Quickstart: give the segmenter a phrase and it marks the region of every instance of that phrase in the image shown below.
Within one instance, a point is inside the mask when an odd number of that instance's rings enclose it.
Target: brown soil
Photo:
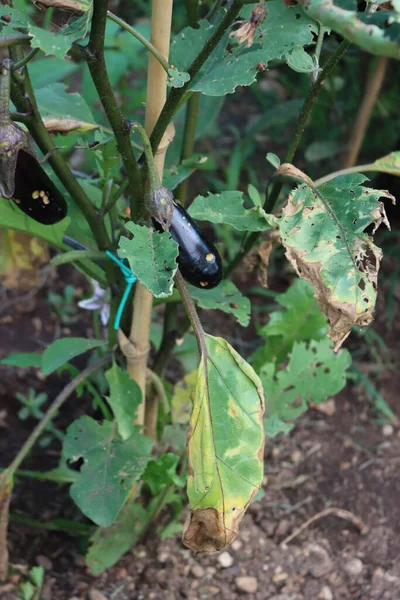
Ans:
[[[177,599],[200,600],[210,598],[225,600],[244,598],[259,600],[400,600],[400,432],[398,427],[378,420],[362,389],[348,388],[326,407],[329,415],[312,409],[300,419],[291,435],[268,441],[266,449],[264,497],[252,505],[242,523],[238,538],[222,555],[196,556],[183,547],[179,537],[161,542],[152,534],[106,573],[96,578],[87,573],[83,556],[85,551],[79,539],[57,532],[11,523],[9,535],[10,560],[14,570],[11,579],[0,587],[0,600],[14,600],[19,582],[26,580],[26,569],[41,563],[47,572],[41,600],[173,600]],[[0,390],[0,464],[7,465],[35,423],[16,418],[20,406],[13,396],[18,390],[26,394],[28,387],[47,392],[52,399],[62,385],[60,379],[52,376],[45,381],[33,369],[28,371],[1,367]],[[0,314],[1,332],[0,357],[15,351],[36,351],[60,334],[56,319],[49,316],[45,287],[29,303],[23,298]],[[37,519],[45,523],[60,517],[84,521],[69,498],[67,488],[22,477],[15,486],[10,513]],[[375,325],[389,347],[391,367],[378,373],[378,383],[381,392],[396,413],[399,356],[397,348],[398,330],[389,331],[383,315]],[[59,448],[56,444],[45,449],[37,448],[22,467],[45,470],[58,464]],[[90,400],[70,400],[54,423],[62,429],[90,406]],[[344,519],[336,514],[322,515],[285,546],[281,543],[300,526],[326,508],[344,509],[352,513]],[[81,311],[77,322],[61,330],[62,335],[81,335],[89,332],[90,317]],[[232,323],[213,313],[213,327],[232,334]],[[58,278],[52,285],[60,290],[65,283]],[[372,367],[365,362],[357,365],[367,371]],[[360,532],[358,519],[364,523],[366,529]]]

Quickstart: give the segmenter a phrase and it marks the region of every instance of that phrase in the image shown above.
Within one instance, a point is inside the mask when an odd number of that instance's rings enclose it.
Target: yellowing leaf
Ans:
[[[373,233],[382,222],[389,227],[381,197],[395,199],[386,191],[369,189],[361,185],[366,178],[358,173],[338,177],[316,189],[307,184],[300,185],[290,196],[281,218],[277,220],[286,255],[300,276],[312,285],[319,305],[328,318],[331,326],[329,336],[335,343],[336,350],[340,347],[354,325],[365,326],[371,322],[376,301],[377,279],[382,253],[365,230],[370,225],[374,226]]]
[[[254,371],[224,339],[205,335],[205,348],[199,367],[188,438],[188,493],[191,511],[183,532],[183,541],[191,550],[206,552],[219,551],[235,539],[239,524],[249,503],[262,486],[264,435],[262,418],[264,403],[261,381]]]

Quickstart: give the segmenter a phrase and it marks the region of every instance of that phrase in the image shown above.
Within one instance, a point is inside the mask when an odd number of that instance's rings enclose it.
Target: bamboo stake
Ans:
[[[157,416],[157,399],[153,397],[147,409],[145,396],[146,384],[147,361],[150,346],[149,341],[152,310],[152,296],[141,283],[136,286],[133,315],[129,341],[120,329],[119,336],[121,348],[127,358],[127,366],[130,377],[136,381],[142,390],[142,403],[139,408],[137,421],[140,425],[145,423],[145,413],[149,416],[145,425],[145,431],[154,437],[155,433],[155,423]],[[151,54],[149,60],[145,125],[146,133],[150,135],[165,103],[167,90],[167,74],[157,59]],[[168,62],[173,0],[153,0],[152,7],[151,34],[151,43]],[[155,161],[162,182],[162,178],[165,155],[169,142],[172,138],[170,126],[161,142],[155,156]]]

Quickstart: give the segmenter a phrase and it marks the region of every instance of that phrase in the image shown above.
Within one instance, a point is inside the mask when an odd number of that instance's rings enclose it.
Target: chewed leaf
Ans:
[[[206,351],[203,355],[199,367],[188,438],[188,483],[187,488],[191,511],[184,529],[183,542],[193,550],[207,552],[219,551],[233,541],[237,534],[239,524],[249,503],[261,487],[263,472],[263,459],[264,437],[262,418],[264,403],[261,381],[253,370],[224,339],[205,335]]]
[[[178,254],[178,244],[173,240],[168,232],[159,233],[145,226],[138,225],[132,222],[128,222],[125,226],[133,234],[133,238],[121,237],[119,245],[118,254],[121,258],[127,258],[131,267],[132,271],[145,287],[156,297],[166,297],[172,293],[174,277],[177,269],[176,259]]]
[[[251,305],[249,299],[241,294],[233,282],[227,280],[223,280],[220,285],[215,288],[210,290],[197,288],[191,286],[190,291],[191,295],[195,298],[200,306],[207,309],[218,309],[234,315],[239,323],[245,327],[249,324],[250,318]]]
[[[330,336],[337,350],[349,334],[353,325],[364,326],[372,321],[377,293],[377,279],[382,252],[373,242],[371,235],[365,233],[366,228],[373,224],[373,233],[382,222],[389,227],[383,204],[378,198],[385,197],[395,200],[387,191],[375,190],[361,186],[366,177],[358,174],[340,176],[321,186],[318,190],[307,184],[301,185],[290,195],[279,224],[282,241],[286,249],[286,255],[300,277],[312,284],[319,305],[330,321]]]
[[[281,423],[290,424],[302,413],[307,409],[310,402],[318,404],[342,390],[346,382],[346,372],[351,363],[351,357],[348,351],[344,349],[337,353],[333,352],[332,342],[326,338],[318,341],[312,341],[308,344],[301,342],[296,342],[293,347],[288,364],[279,371],[274,363],[267,363],[260,369],[260,375],[266,399],[266,409],[269,432],[276,430],[275,434],[286,429]],[[275,419],[275,425],[279,424],[279,427],[273,427],[271,419]]]

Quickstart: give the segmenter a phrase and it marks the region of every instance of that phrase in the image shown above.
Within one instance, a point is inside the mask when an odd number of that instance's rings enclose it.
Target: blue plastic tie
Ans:
[[[137,278],[131,270],[131,269],[124,264],[123,261],[114,256],[111,252],[107,250],[106,255],[118,265],[124,277],[127,284],[120,302],[118,308],[115,318],[114,323],[114,330],[119,330],[120,322],[125,306],[133,285],[137,280]]]

